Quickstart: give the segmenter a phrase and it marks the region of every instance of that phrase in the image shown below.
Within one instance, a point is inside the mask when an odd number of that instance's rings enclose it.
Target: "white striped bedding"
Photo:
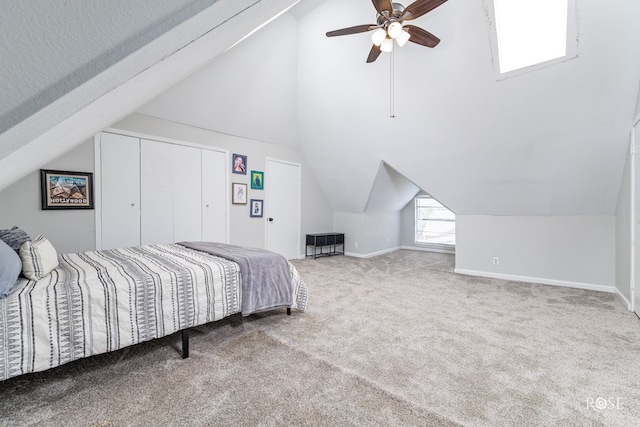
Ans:
[[[168,335],[183,329],[218,320],[242,310],[241,274],[237,263],[173,244],[77,253],[60,255],[60,265],[48,276],[35,282],[22,277],[10,295],[0,301],[0,380],[31,372],[42,371],[83,357],[115,350],[137,343]],[[290,263],[293,292],[293,308],[304,310],[306,306],[306,286]]]

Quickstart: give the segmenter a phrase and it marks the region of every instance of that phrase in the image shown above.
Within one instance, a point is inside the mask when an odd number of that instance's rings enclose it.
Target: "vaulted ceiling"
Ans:
[[[614,214],[640,82],[640,3],[632,0],[578,0],[578,57],[565,62],[503,80],[497,80],[491,46],[491,17],[485,0],[452,0],[414,22],[443,39],[434,50],[409,43],[394,54],[395,118],[390,118],[390,55],[384,54],[373,64],[364,63],[371,44],[367,33],[328,39],[327,30],[373,22],[376,13],[368,0],[303,0],[290,11],[225,53],[218,54],[254,27],[257,20],[272,16],[294,1],[264,0],[243,5],[236,17],[220,25],[227,38],[211,51],[208,65],[196,62],[162,84],[136,86],[141,94],[118,105],[120,116],[135,111],[210,129],[300,149],[337,211],[361,212],[368,208],[380,209],[386,196],[394,209],[417,188],[424,189],[458,214],[532,215]],[[183,25],[209,12],[223,23],[221,12],[188,1],[193,18],[182,18]],[[145,67],[122,78],[121,86],[153,66],[154,52],[150,52]],[[115,113],[94,121],[93,133],[113,123],[117,118]],[[105,98],[98,93],[78,103],[77,111],[94,99]],[[2,147],[11,128],[0,136],[0,167],[3,162]],[[134,51],[104,70],[109,70],[136,55]],[[178,22],[173,30],[168,26],[164,35],[175,35]],[[175,56],[176,49],[171,50],[162,57]],[[207,34],[204,23],[199,33]]]

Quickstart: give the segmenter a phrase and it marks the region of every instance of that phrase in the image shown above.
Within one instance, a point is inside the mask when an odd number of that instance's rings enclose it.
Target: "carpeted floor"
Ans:
[[[135,425],[340,426],[407,426],[640,425],[640,319],[626,310],[613,294],[469,277],[453,274],[453,256],[421,252],[401,251],[370,259],[338,257],[293,261],[310,288],[309,311],[286,316],[282,310],[243,318],[236,316],[192,330],[190,359],[181,360],[179,334],[75,362],[48,371],[15,378],[0,383],[0,425],[78,425],[101,426]]]

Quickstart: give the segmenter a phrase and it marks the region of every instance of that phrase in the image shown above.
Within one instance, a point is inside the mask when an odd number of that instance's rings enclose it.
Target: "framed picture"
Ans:
[[[247,184],[241,183],[232,183],[232,204],[247,204]]]
[[[263,200],[261,199],[251,199],[250,202],[250,217],[263,217]]]
[[[85,172],[77,172],[50,170],[41,169],[41,204],[42,210],[57,209],[93,209],[93,173]]]
[[[242,174],[246,175],[247,173],[247,168],[246,170],[247,162],[247,156],[233,153],[233,157],[232,172],[238,174]]]
[[[251,189],[257,189],[261,190],[264,189],[264,173],[260,171],[251,171]]]

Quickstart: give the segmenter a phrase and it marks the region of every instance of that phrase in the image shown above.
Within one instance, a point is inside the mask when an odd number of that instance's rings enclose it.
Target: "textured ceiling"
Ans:
[[[97,0],[44,2],[37,0],[24,0],[17,2],[8,2],[2,6],[3,12],[0,16],[0,26],[2,33],[0,72],[0,91],[4,100],[0,105],[0,134],[40,109],[160,36],[213,4],[215,0],[162,0],[133,2],[124,0],[103,1]]]
[[[170,1],[144,0],[133,4],[120,0],[107,3],[93,0],[43,3],[39,1],[27,0],[4,5],[0,17],[1,96],[0,115],[0,190],[6,186],[134,111],[142,104],[189,75],[283,9],[293,4],[295,0],[192,0]]]

